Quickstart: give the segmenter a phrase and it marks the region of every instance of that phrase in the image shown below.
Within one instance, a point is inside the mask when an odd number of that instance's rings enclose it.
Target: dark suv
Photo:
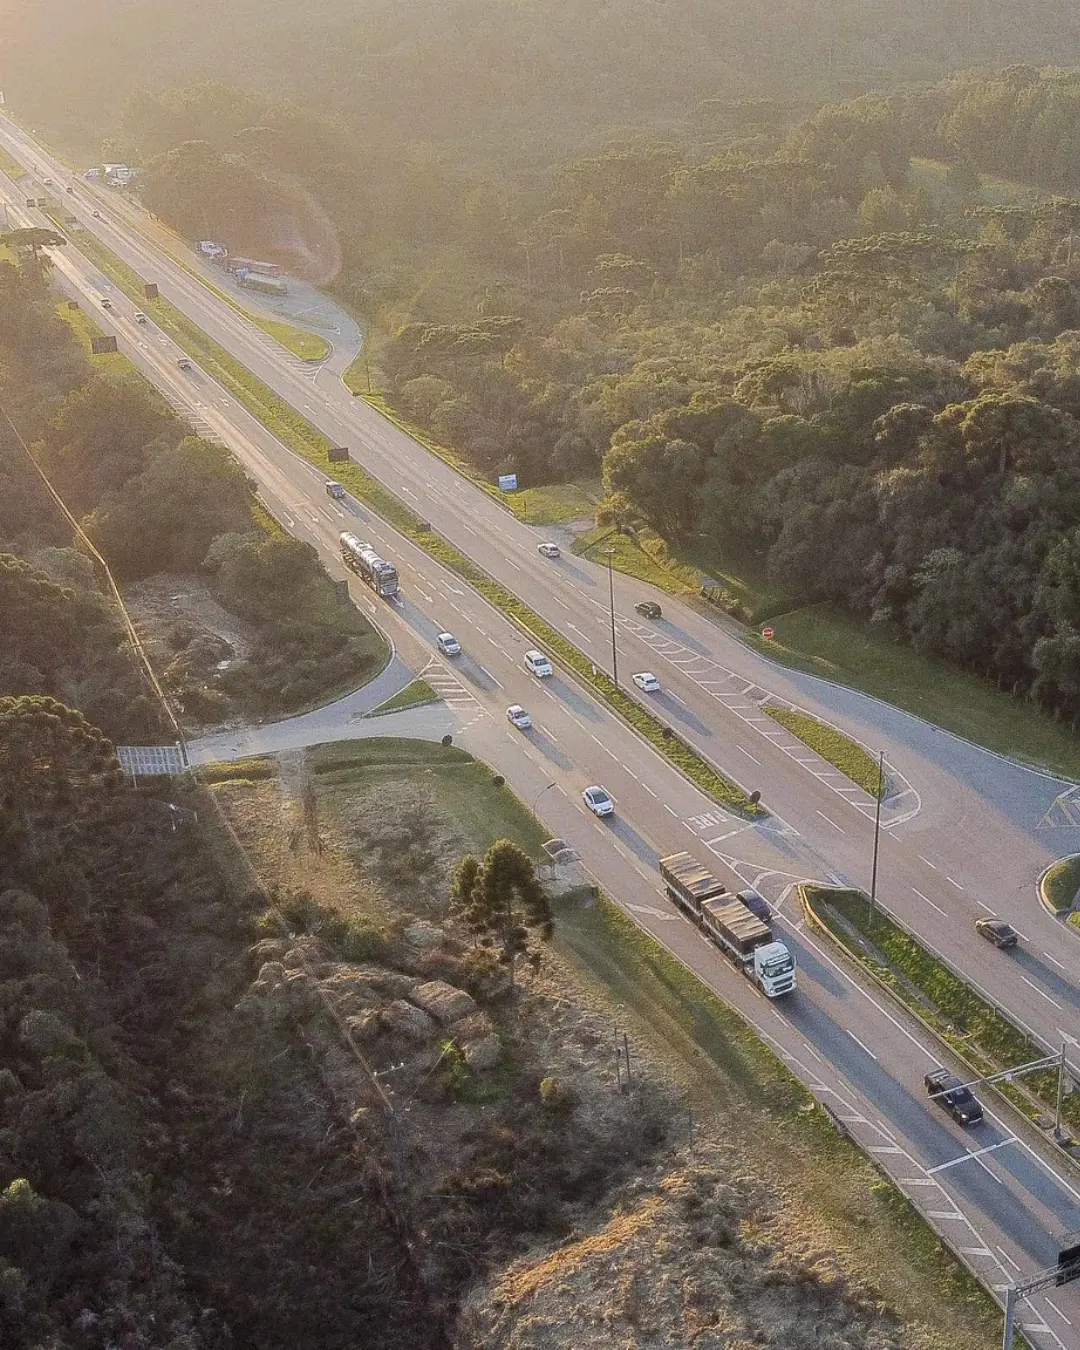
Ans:
[[[979,1123],[983,1118],[983,1108],[979,1101],[968,1088],[964,1086],[958,1078],[946,1069],[939,1068],[925,1074],[924,1081],[927,1093],[961,1125],[966,1126]]]
[[[661,617],[662,613],[660,605],[653,601],[646,601],[637,602],[634,607],[635,611],[644,617],[651,619],[657,619]]]

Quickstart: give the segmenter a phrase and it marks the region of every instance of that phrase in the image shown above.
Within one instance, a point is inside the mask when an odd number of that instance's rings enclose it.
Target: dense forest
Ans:
[[[302,231],[318,203],[341,240],[337,292],[375,324],[386,390],[399,409],[490,474],[514,468],[525,484],[603,474],[609,519],[645,522],[678,546],[767,570],[775,587],[800,601],[829,600],[1072,716],[1080,712],[1078,396],[1072,372],[1080,339],[1080,258],[1075,251],[1080,173],[1070,155],[1080,130],[1080,75],[1015,67],[825,106],[795,125],[776,103],[703,101],[669,139],[619,139],[560,164],[540,181],[454,169],[431,152],[381,164],[359,137],[296,107],[214,85],[131,99],[125,135],[147,169],[140,190],[149,207],[189,234],[210,226],[228,240],[274,247],[273,222],[287,217]],[[993,178],[1021,164],[1032,190]]]
[[[329,604],[330,583],[313,548],[257,524],[253,486],[223,447],[190,434],[190,429],[131,368],[94,369],[57,311],[55,299],[29,253],[20,265],[0,261],[0,403],[10,410],[11,424],[0,418],[0,615],[6,640],[0,659],[0,694],[44,695],[72,704],[115,739],[139,743],[158,739],[164,730],[126,649],[126,635],[91,557],[73,545],[72,531],[16,440],[16,430],[122,585],[138,582],[163,572],[200,577],[218,602],[253,625],[259,637],[247,658],[217,666],[231,654],[226,644],[179,620],[162,636],[160,675],[191,721],[206,722],[230,713],[272,714],[302,706],[324,691],[367,678],[382,658],[382,643],[356,611]]]

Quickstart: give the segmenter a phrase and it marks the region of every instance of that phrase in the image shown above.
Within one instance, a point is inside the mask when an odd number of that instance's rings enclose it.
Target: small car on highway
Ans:
[[[141,325],[146,325],[148,321],[147,315],[141,311],[136,311],[133,316],[135,320],[135,322]]]
[[[107,310],[112,310],[114,306],[112,300],[108,297],[101,298],[101,307]]]
[[[582,794],[583,800],[590,811],[599,818],[603,818],[613,815],[615,810],[615,805],[611,796],[602,786],[593,785],[586,788]]]
[[[937,1068],[927,1073],[923,1079],[928,1094],[961,1125],[966,1126],[979,1123],[983,1120],[983,1107],[971,1091],[953,1074],[945,1068]]]
[[[70,185],[65,188],[66,194],[74,194],[74,188]]]
[[[103,219],[100,211],[95,209],[92,214],[93,214],[93,218],[98,219]]]
[[[344,499],[346,495],[346,491],[343,485],[333,480],[329,480],[325,482],[325,490],[328,496],[336,500]]]
[[[1014,947],[1018,944],[1019,936],[1016,930],[1008,923],[997,918],[991,917],[975,919],[975,927],[980,936],[991,942],[997,947],[1003,949]]]
[[[637,602],[634,607],[636,613],[644,617],[651,619],[659,619],[662,615],[662,611],[660,605],[653,601],[645,601]]]
[[[177,358],[177,364],[180,369],[184,371],[189,371],[193,369],[193,365],[190,359],[185,357]]]
[[[544,678],[553,676],[553,670],[550,660],[540,650],[530,649],[524,655],[524,663],[527,669],[535,676],[539,678]]]
[[[527,710],[520,705],[511,705],[506,711],[507,720],[517,729],[526,730],[532,727],[531,717]]]
[[[448,632],[442,632],[437,635],[436,643],[440,651],[447,656],[455,656],[461,653],[461,645],[454,635]]]
[[[661,684],[657,677],[651,672],[641,672],[633,674],[632,678],[635,685],[644,692],[651,693],[659,692],[661,689]]]
[[[545,557],[551,559],[556,559],[561,556],[560,549],[556,543],[548,541],[540,543],[537,547],[540,554]]]

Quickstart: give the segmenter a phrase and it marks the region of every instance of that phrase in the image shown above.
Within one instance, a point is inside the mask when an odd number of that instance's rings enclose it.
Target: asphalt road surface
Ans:
[[[723,812],[566,675],[538,682],[520,664],[529,640],[466,586],[355,501],[333,502],[323,493],[323,475],[293,455],[200,370],[179,371],[175,346],[155,329],[134,324],[133,305],[72,248],[56,251],[58,276],[139,366],[196,425],[232,448],[290,529],[316,546],[337,575],[336,534],[352,528],[396,561],[404,581],[400,604],[386,605],[353,580],[354,598],[388,631],[405,662],[442,686],[444,707],[423,713],[497,768],[632,916],[745,1015],[992,1287],[1052,1262],[1062,1231],[1080,1226],[1080,1187],[1075,1171],[1007,1119],[994,1117],[965,1134],[924,1098],[920,1077],[939,1057],[918,1027],[859,984],[803,926],[791,893],[799,878],[867,882],[873,804],[759,710],[764,697],[787,699],[834,720],[887,756],[893,790],[884,812],[879,897],[1051,1048],[1080,1033],[1076,979],[1080,949],[1034,901],[1034,879],[1053,855],[1077,846],[1070,813],[1054,801],[1072,786],[1009,764],[876,703],[772,668],[707,617],[624,577],[614,578],[620,673],[651,668],[665,687],[645,701],[735,778],[761,791],[772,816],[755,826]],[[576,558],[542,560],[535,545],[550,532],[528,529],[328,378],[303,366],[133,231],[126,205],[104,206],[80,184],[64,204],[166,296],[455,542],[605,667],[611,659],[606,572]],[[764,1000],[672,907],[658,881],[656,857],[686,847],[761,888],[778,908],[780,935],[797,951],[800,988],[777,1005]],[[1080,1299],[1066,1289],[1032,1297],[1021,1318],[1036,1344],[1080,1346]],[[1026,937],[1019,953],[999,953],[974,936],[973,918],[991,909],[1013,920]],[[0,144],[61,184],[71,175],[0,121]],[[612,822],[598,822],[585,809],[579,793],[594,781],[609,788],[619,807]],[[249,734],[243,751],[280,748],[297,729],[286,722]],[[19,205],[28,192],[4,180],[0,185],[14,224],[41,218]],[[436,655],[432,639],[444,627],[456,632],[465,650],[453,661]],[[530,707],[536,725],[528,734],[511,729],[503,714],[511,701]],[[657,597],[666,617],[655,623],[637,619],[634,601]],[[302,734],[323,739],[333,728],[314,719]],[[201,753],[229,758],[233,745],[210,743]]]

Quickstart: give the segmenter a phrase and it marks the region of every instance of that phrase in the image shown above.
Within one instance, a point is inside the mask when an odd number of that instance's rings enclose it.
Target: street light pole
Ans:
[[[870,902],[872,911],[876,903],[876,890],[878,866],[880,830],[881,804],[884,783],[883,772],[883,751],[879,751],[878,778],[876,800],[875,821]]]
[[[613,593],[613,568],[612,561],[615,550],[612,548],[605,550],[608,562],[609,582],[609,603],[613,676],[613,683],[618,687],[616,632]]]
[[[546,792],[556,786],[556,783],[553,781],[546,784],[537,794],[530,809],[530,814],[535,814],[536,808],[541,796]]]

